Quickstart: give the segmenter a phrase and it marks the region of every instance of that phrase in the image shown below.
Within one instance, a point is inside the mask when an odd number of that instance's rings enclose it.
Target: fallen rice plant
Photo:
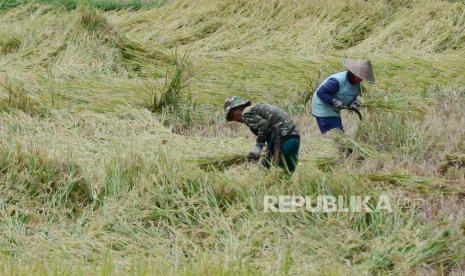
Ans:
[[[330,134],[335,142],[337,144],[343,148],[343,150],[349,150],[350,152],[354,152],[359,154],[363,157],[375,157],[380,156],[380,153],[368,145],[359,142],[353,139],[346,135],[343,131],[339,130],[333,130]]]
[[[26,4],[0,12],[0,30],[20,30],[21,45],[6,55],[0,54],[0,69],[24,83],[26,96],[51,110],[49,117],[29,116],[23,112],[0,112],[1,149],[24,145],[24,155],[12,150],[3,151],[0,175],[0,255],[2,270],[7,274],[25,274],[29,264],[31,274],[82,271],[99,263],[94,274],[234,274],[350,274],[463,274],[464,234],[448,230],[448,222],[459,225],[464,202],[458,193],[463,181],[462,172],[448,176],[455,182],[401,175],[364,177],[363,172],[432,172],[443,147],[460,148],[463,136],[463,94],[449,93],[465,82],[464,5],[459,1],[362,1],[296,1],[172,0],[163,7],[150,10],[88,13],[80,22],[76,11],[38,3]],[[307,109],[316,83],[308,84],[307,79],[317,80],[319,71],[324,78],[343,69],[340,60],[344,53],[366,58],[355,53],[367,53],[375,68],[379,90],[402,91],[414,100],[430,86],[442,87],[437,94],[445,100],[434,104],[435,116],[428,116],[428,122],[415,122],[403,108],[386,108],[377,115],[366,110],[368,117],[363,132],[351,141],[381,152],[382,156],[361,162],[333,163],[332,158],[315,160],[314,156],[333,156],[335,146],[322,140]],[[222,154],[245,152],[254,137],[244,125],[226,123],[220,113],[224,97],[232,94],[246,96],[255,101],[269,102],[290,109],[303,133],[298,171],[289,179],[281,178],[278,170],[264,174],[254,163],[235,166],[246,158],[212,160]],[[422,192],[434,201],[431,208],[422,208],[423,203],[404,203],[402,198],[390,197],[393,213],[319,213],[267,214],[263,212],[264,195],[341,195],[378,194],[381,190],[417,199]],[[155,92],[158,98],[176,85],[175,61],[150,56],[153,45],[161,45],[160,53],[188,49],[196,57],[189,89],[179,90],[183,102],[166,104],[160,112],[151,113],[140,105],[153,102],[148,92]],[[190,116],[187,100],[189,93],[214,120],[194,121],[189,135],[175,135],[171,126]],[[60,96],[59,106],[49,106],[49,91]],[[52,84],[37,80],[49,67]],[[248,264],[230,265],[246,255]],[[324,173],[316,169],[330,170],[335,163],[334,173]],[[164,88],[162,80],[168,68],[168,77]],[[169,119],[171,131],[161,125]],[[353,133],[352,119],[346,125]]]
[[[15,34],[10,33],[0,32],[0,53],[5,54],[11,53],[17,49],[21,46],[22,42],[19,36]]]
[[[195,160],[195,161],[202,170],[210,171],[211,170],[222,170],[232,166],[239,165],[243,164],[247,162],[246,155],[244,154],[224,154],[226,155],[221,155],[206,157],[202,157]]]
[[[315,159],[315,164],[317,168],[324,172],[329,172],[333,171],[334,166],[337,164],[337,158],[335,157],[319,157]]]
[[[12,83],[7,77],[3,83],[0,83],[0,87],[7,93],[7,97],[0,99],[0,110],[10,111],[13,110],[19,110],[30,115],[43,115],[45,111],[43,107],[28,94],[25,88],[23,83],[19,82]]]
[[[420,264],[426,264],[439,267],[450,268],[458,264],[463,257],[463,250],[465,243],[463,239],[463,235],[458,227],[454,226],[452,227],[447,227],[430,239],[417,245],[411,255],[406,261],[410,267],[414,267]]]
[[[396,185],[415,184],[431,184],[433,183],[433,179],[416,176],[394,173],[371,173],[373,174],[368,174],[364,176],[371,181],[378,182],[383,182]]]
[[[107,43],[119,49],[123,59],[127,64],[134,68],[139,68],[150,61],[152,62],[173,63],[170,57],[160,51],[154,49],[148,50],[138,43],[129,39],[115,30],[102,13],[95,8],[88,5],[82,5],[77,10],[77,19],[80,26],[90,33],[95,35]]]
[[[396,94],[396,95],[376,97],[364,98],[363,101],[363,106],[368,110],[372,112],[383,112],[392,113],[411,118],[419,119],[428,112],[428,105],[426,101],[418,97],[401,95]]]
[[[433,194],[437,193],[442,194],[446,194],[465,195],[465,187],[459,183],[439,178],[431,178],[419,176],[402,174],[398,173],[372,173],[363,175],[362,178],[365,178],[373,182],[380,182],[397,186],[401,186],[409,190],[412,190],[416,192],[427,194]]]

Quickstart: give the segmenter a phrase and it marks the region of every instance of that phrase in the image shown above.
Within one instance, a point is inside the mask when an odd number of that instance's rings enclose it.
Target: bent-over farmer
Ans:
[[[288,172],[293,173],[297,165],[300,143],[300,138],[299,133],[295,125],[287,114],[278,107],[266,104],[258,104],[252,105],[250,101],[237,96],[231,96],[226,99],[224,105],[224,110],[227,121],[233,121],[243,123],[257,136],[255,148],[248,154],[247,158],[251,160],[259,160],[261,151],[266,144],[268,152],[262,163],[265,167],[269,167],[271,164],[276,165],[284,169]]]
[[[313,96],[312,101],[312,113],[315,118],[322,134],[336,128],[344,131],[340,113],[340,109],[349,109],[357,111],[360,107],[360,98],[361,88],[360,83],[364,80],[374,83],[375,79],[370,60],[357,60],[345,59],[343,63],[346,71],[336,73],[330,76],[320,84]]]

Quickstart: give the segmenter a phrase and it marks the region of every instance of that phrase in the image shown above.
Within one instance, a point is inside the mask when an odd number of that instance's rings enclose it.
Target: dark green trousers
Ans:
[[[280,150],[280,157],[278,165],[289,173],[293,173],[295,171],[298,161],[298,157],[300,145],[300,138],[290,138],[281,143]],[[263,166],[267,168],[271,166],[273,155],[273,151],[274,145],[273,141],[268,141],[268,154],[266,158],[262,162]]]

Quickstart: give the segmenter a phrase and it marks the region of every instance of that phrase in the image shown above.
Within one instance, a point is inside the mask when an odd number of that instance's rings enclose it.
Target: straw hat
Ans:
[[[375,79],[370,60],[359,60],[345,59],[343,62],[344,67],[358,77],[364,80],[366,80],[370,82],[375,83]]]

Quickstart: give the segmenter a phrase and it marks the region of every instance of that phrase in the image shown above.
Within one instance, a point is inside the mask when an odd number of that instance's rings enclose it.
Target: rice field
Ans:
[[[107,1],[5,1],[0,1],[0,274],[19,275],[88,275],[258,275],[392,275],[463,275],[465,271],[465,128],[465,5],[463,1],[371,0],[326,1],[260,0],[238,1],[227,0]],[[293,177],[282,177],[280,170],[267,171],[243,158],[256,142],[246,126],[225,122],[222,111],[225,96],[241,95],[253,101],[278,105],[289,113],[298,126],[302,137],[299,165]],[[316,87],[326,76],[342,70],[343,57],[371,59],[378,84],[363,84],[363,122],[353,113],[342,111],[346,132],[320,135],[308,103]],[[389,196],[392,212],[358,213],[264,213],[265,195]]]

